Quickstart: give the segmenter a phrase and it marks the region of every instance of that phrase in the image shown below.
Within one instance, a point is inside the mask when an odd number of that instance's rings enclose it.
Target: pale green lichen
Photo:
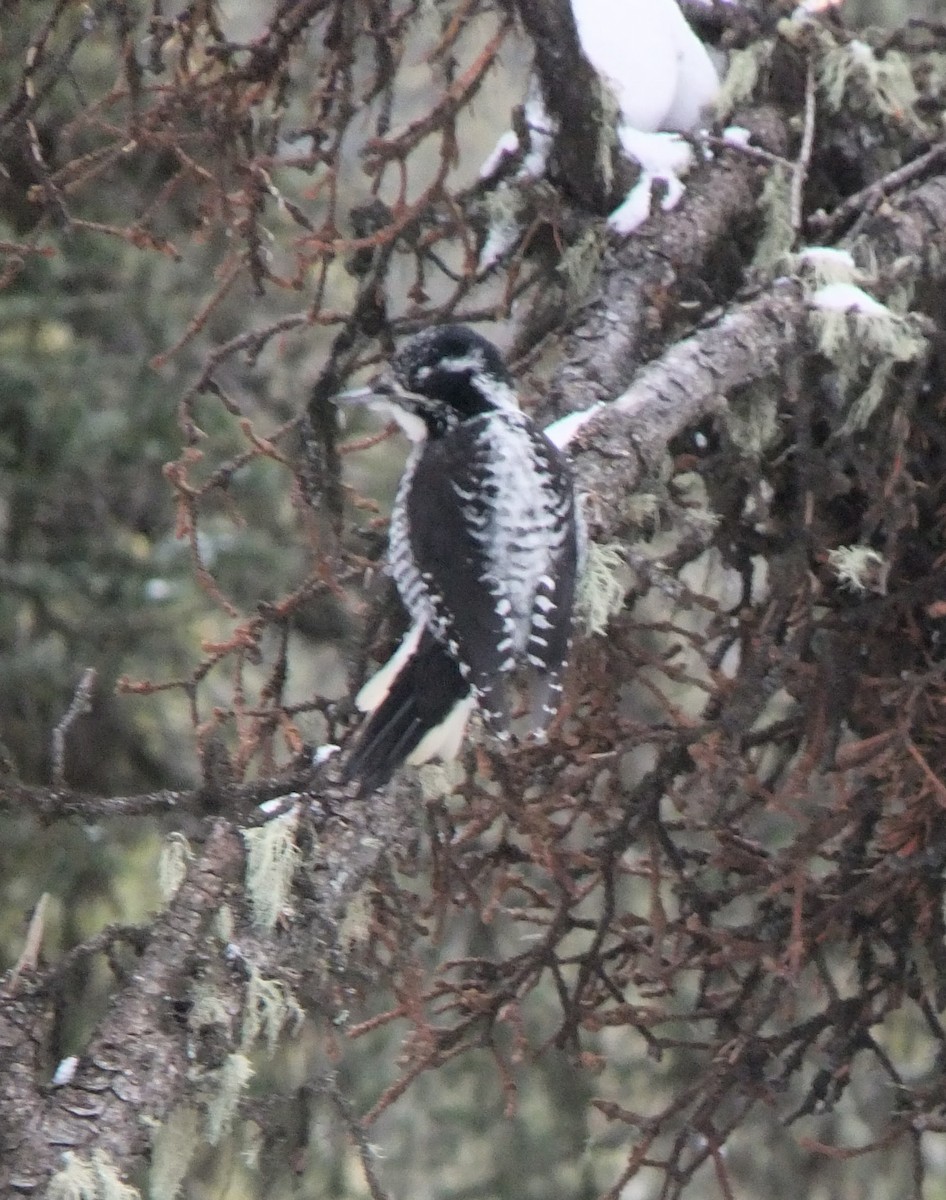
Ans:
[[[243,834],[247,849],[247,890],[255,924],[266,930],[271,930],[282,913],[288,908],[293,877],[300,859],[296,838],[299,815],[298,805],[288,812],[272,819],[258,828],[244,830]]]
[[[246,1055],[235,1053],[228,1056],[221,1068],[215,1074],[212,1081],[217,1087],[206,1099],[206,1139],[213,1145],[217,1144],[232,1126],[240,1100],[254,1072],[252,1065]]]
[[[916,278],[906,279],[889,289],[886,295],[886,307],[896,314],[905,315],[909,313],[913,307],[916,294]],[[889,275],[893,276],[906,270],[916,271],[916,259],[904,256],[894,261],[889,268]]]
[[[181,1106],[173,1110],[156,1132],[153,1142],[149,1175],[149,1200],[176,1200],[200,1140],[199,1116],[196,1110],[189,1106]]]
[[[758,460],[778,438],[781,430],[778,406],[778,397],[770,381],[764,381],[732,398],[726,416],[727,431],[732,442],[750,459]]]
[[[360,889],[350,900],[339,927],[338,943],[346,952],[356,945],[364,943],[370,934],[372,926],[372,901],[364,889]]]
[[[850,252],[832,247],[806,246],[793,256],[788,266],[790,270],[804,277],[813,290],[829,285],[839,283],[859,283],[862,277]]]
[[[228,905],[222,904],[214,914],[213,931],[216,937],[225,945],[233,940],[234,930],[234,916]]]
[[[896,365],[918,361],[927,351],[927,340],[919,319],[909,314],[902,316],[881,305],[865,310],[841,311],[816,307],[812,309],[811,320],[819,349],[835,367],[841,395],[850,396],[856,387],[862,389],[850,401],[847,415],[839,433],[847,435],[864,430],[884,396],[891,373]],[[869,378],[865,387],[861,385],[866,374]]]
[[[521,220],[520,216],[523,206],[521,193],[507,184],[486,192],[482,199],[483,209],[488,219],[489,225],[499,228],[509,228],[512,233],[521,230]]]
[[[262,1034],[269,1054],[275,1053],[280,1035],[287,1024],[292,1024],[292,1032],[298,1032],[304,1019],[304,1013],[293,995],[277,980],[265,978],[255,967],[251,967],[245,997],[241,1035],[241,1047],[248,1051]]]
[[[483,199],[483,207],[486,220],[486,237],[480,251],[480,267],[487,269],[503,258],[520,241],[523,231],[523,201],[521,192],[508,184],[502,184],[486,193]]]
[[[572,309],[585,301],[591,291],[604,251],[605,242],[600,229],[589,228],[585,233],[565,249],[557,265],[557,272],[565,279],[568,308]]]
[[[141,1200],[140,1191],[122,1182],[117,1166],[106,1152],[96,1149],[89,1160],[67,1151],[63,1156],[64,1165],[51,1179],[46,1194],[47,1200]]]
[[[631,582],[629,568],[618,546],[589,543],[587,563],[579,585],[576,603],[576,616],[580,625],[591,635],[603,635],[611,618],[621,611]]]
[[[629,496],[622,507],[622,514],[626,521],[635,526],[648,526],[656,527],[659,522],[661,510],[660,498],[656,494],[640,492]]]
[[[769,40],[756,42],[744,49],[736,50],[731,54],[727,73],[722,82],[715,101],[715,113],[720,120],[726,119],[735,108],[750,101],[755,93],[760,77],[770,63],[774,44]]]
[[[186,877],[187,867],[193,856],[187,839],[179,833],[173,832],[163,841],[158,866],[158,879],[159,889],[165,904],[170,903]]]
[[[447,762],[434,762],[423,764],[417,768],[417,777],[425,803],[438,800],[455,792],[465,778],[465,771],[461,762],[454,760]]]
[[[848,413],[838,433],[847,435],[864,430],[884,396],[895,365],[919,361],[928,351],[928,332],[923,318],[908,311],[913,299],[913,286],[905,276],[912,263],[903,258],[885,271],[886,278],[903,277],[903,282],[889,290],[883,305],[863,289],[879,276],[875,255],[868,245],[857,247],[858,267],[852,257],[824,248],[806,248],[795,258],[795,266],[803,278],[811,304],[810,323],[818,349],[834,365],[839,392],[848,404]]]
[[[598,142],[596,148],[596,172],[602,181],[605,192],[611,192],[614,180],[614,150],[615,130],[621,117],[621,107],[613,90],[599,77],[599,95],[601,107],[601,123],[598,129]]]
[[[258,1169],[260,1156],[263,1146],[263,1131],[255,1121],[247,1120],[243,1126],[243,1133],[240,1139],[240,1156],[246,1166],[251,1170]]]
[[[791,218],[791,174],[787,166],[776,165],[769,171],[760,197],[759,204],[763,220],[762,232],[757,244],[752,264],[755,269],[769,274],[780,268],[794,243],[795,233]]]
[[[847,43],[827,46],[819,57],[817,67],[817,79],[821,93],[830,108],[839,113],[856,102],[859,108],[867,107],[883,117],[919,124],[915,110],[918,94],[907,56],[895,50],[887,50],[879,57],[865,41],[854,39]]]
[[[865,388],[850,405],[847,415],[839,430],[839,434],[846,436],[863,431],[868,425],[871,418],[883,399],[893,365],[893,361],[886,361],[877,365],[872,372]]]
[[[940,51],[930,50],[914,59],[914,76],[920,83],[921,89],[925,98],[936,97],[938,101],[932,111],[926,110],[927,119],[933,127],[932,140],[941,136],[946,125],[946,113],[943,109],[942,98],[946,90],[946,54]]]
[[[188,1026],[192,1031],[197,1032],[211,1026],[219,1026],[226,1031],[228,1036],[232,1031],[232,1019],[223,998],[208,985],[197,983],[193,989],[187,1020]]]

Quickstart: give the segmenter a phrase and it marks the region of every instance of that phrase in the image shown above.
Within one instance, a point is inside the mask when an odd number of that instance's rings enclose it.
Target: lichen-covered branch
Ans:
[[[240,893],[242,854],[240,839],[233,827],[221,821],[213,827],[199,857],[166,912],[156,920],[132,975],[114,996],[109,1012],[81,1057],[71,1081],[50,1089],[46,1084],[46,1028],[49,1007],[55,998],[55,971],[49,972],[41,986],[25,978],[12,993],[0,991],[0,1050],[4,1066],[0,1074],[0,1190],[7,1196],[36,1193],[61,1166],[64,1151],[88,1158],[94,1148],[105,1152],[130,1175],[148,1159],[153,1130],[148,1121],[162,1121],[182,1096],[193,1067],[188,1048],[187,1012],[178,1007],[189,994],[214,912]],[[238,984],[232,999],[236,1013],[240,1008]]]

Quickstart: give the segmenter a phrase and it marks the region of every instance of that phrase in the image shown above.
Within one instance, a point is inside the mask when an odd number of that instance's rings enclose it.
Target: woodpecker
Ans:
[[[529,678],[529,718],[532,730],[540,735],[558,709],[571,638],[574,599],[586,538],[569,465],[561,453],[520,409],[510,375],[496,346],[477,333],[459,324],[434,327],[409,339],[370,387],[342,396],[386,408],[415,443],[397,490],[390,523],[387,566],[412,624],[396,652],[355,698],[366,719],[344,769],[346,779],[359,781],[361,794],[383,787],[401,764],[456,757],[472,711],[478,707],[488,728],[503,739],[509,736],[511,716],[506,677],[521,666]]]

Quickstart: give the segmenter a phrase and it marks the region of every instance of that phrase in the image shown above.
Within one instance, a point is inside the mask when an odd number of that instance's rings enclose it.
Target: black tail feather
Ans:
[[[397,769],[418,746],[427,733],[438,726],[469,693],[469,686],[462,676],[457,663],[430,634],[424,633],[416,650],[395,679],[383,701],[369,716],[343,769],[344,781],[359,780],[361,795],[383,787]]]

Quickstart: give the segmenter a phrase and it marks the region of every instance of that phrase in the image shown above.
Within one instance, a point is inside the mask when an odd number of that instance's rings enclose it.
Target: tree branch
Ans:
[[[647,225],[640,235],[622,241],[607,252],[597,289],[582,310],[580,322],[566,340],[564,359],[544,395],[539,418],[547,421],[611,398],[623,391],[632,372],[642,361],[655,357],[678,331],[686,312],[681,306],[696,297],[701,309],[707,304],[706,288],[715,287],[719,301],[725,301],[743,269],[741,245],[750,242],[759,221],[758,199],[770,167],[730,149],[689,175],[686,194],[677,208]],[[787,151],[789,132],[784,117],[766,106],[740,118],[752,132],[754,141],[781,156]]]
[[[559,129],[553,152],[553,173],[583,208],[603,215],[612,209],[630,189],[639,173],[621,152],[613,120],[606,120],[602,82],[582,52],[569,0],[514,0],[514,6],[534,44],[536,65],[546,108],[556,119]],[[507,7],[513,7],[513,0],[503,0]]]
[[[0,1005],[0,1152],[0,1195],[28,1194],[59,1169],[64,1150],[81,1153],[100,1148],[130,1173],[147,1160],[152,1135],[147,1118],[162,1121],[184,1090],[193,1066],[187,1053],[187,1015],[173,1010],[174,1001],[186,993],[199,935],[223,901],[238,892],[244,853],[239,835],[230,823],[218,822],[213,828],[201,856],[165,913],[156,919],[152,936],[129,985],[114,996],[109,1011],[83,1055],[71,1082],[50,1092],[42,1086],[46,1005],[26,988]]]

